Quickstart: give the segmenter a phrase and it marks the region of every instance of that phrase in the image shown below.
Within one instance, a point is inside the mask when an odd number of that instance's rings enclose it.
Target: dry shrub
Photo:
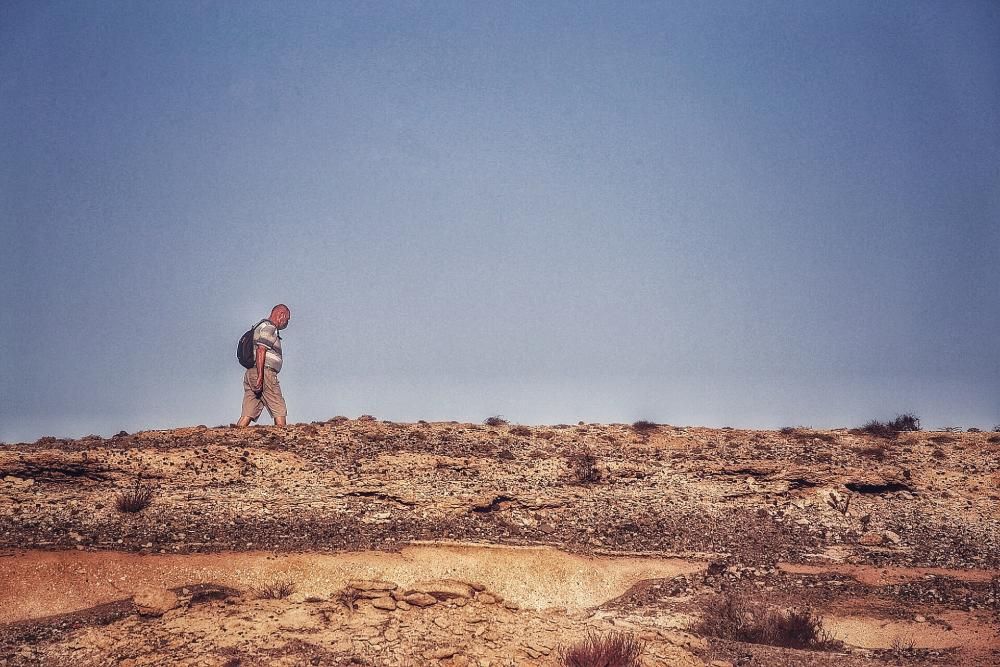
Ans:
[[[893,420],[884,423],[877,420],[871,420],[865,424],[858,430],[864,433],[878,437],[890,439],[897,437],[900,432],[921,431],[920,419],[914,414],[910,413],[905,413],[896,416]]]
[[[591,451],[583,449],[572,453],[567,458],[567,463],[574,480],[578,483],[583,484],[590,484],[599,482],[601,479],[601,473],[597,465],[597,459]]]
[[[338,592],[334,598],[337,602],[344,606],[348,611],[352,612],[357,609],[357,602],[360,597],[360,592],[352,587],[350,586],[345,586],[342,590]]]
[[[500,415],[494,415],[496,416],[491,416],[484,420],[484,425],[495,427],[507,425],[509,422]]]
[[[287,578],[279,577],[275,577],[264,581],[252,589],[254,596],[260,599],[282,599],[287,597],[293,593],[296,587],[294,582]]]
[[[138,475],[134,485],[129,489],[119,492],[115,500],[115,506],[119,512],[128,513],[138,513],[150,505],[154,495],[154,491],[152,487],[142,482],[142,476]]]
[[[518,425],[511,428],[509,432],[513,435],[517,436],[526,437],[530,437],[532,433],[531,429],[525,426]]]
[[[555,431],[546,430],[541,432],[537,434],[539,438],[547,440],[552,440],[556,435]]]
[[[728,594],[712,602],[706,609],[702,619],[691,629],[700,634],[735,641],[800,649],[827,650],[837,648],[840,644],[822,626],[822,618],[810,609],[777,610],[769,607],[765,604],[737,594]]]
[[[647,434],[658,430],[659,425],[654,422],[646,420],[637,420],[631,425],[633,430],[641,434]]]
[[[561,648],[559,652],[560,664],[566,667],[641,667],[642,663],[640,657],[645,648],[645,644],[631,633],[623,632],[613,632],[603,636],[590,631],[583,640],[569,647]]]

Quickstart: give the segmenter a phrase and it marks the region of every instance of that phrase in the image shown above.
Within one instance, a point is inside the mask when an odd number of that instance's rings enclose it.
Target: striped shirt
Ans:
[[[275,325],[269,321],[266,320],[255,328],[253,341],[255,346],[259,346],[264,347],[266,351],[264,367],[280,373],[282,362],[281,338]]]

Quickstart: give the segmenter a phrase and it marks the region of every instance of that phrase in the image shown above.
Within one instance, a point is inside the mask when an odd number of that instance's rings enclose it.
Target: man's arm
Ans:
[[[266,352],[266,348],[262,345],[256,345],[256,356],[255,358],[257,374],[257,380],[255,384],[254,391],[259,394],[263,388],[264,368]]]

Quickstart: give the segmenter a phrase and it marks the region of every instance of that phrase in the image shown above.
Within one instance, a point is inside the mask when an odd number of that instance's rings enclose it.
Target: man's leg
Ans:
[[[264,408],[264,404],[260,397],[257,396],[253,390],[253,385],[256,381],[256,369],[248,369],[244,377],[244,393],[241,416],[236,426],[242,428],[248,426],[252,421],[256,421]]]
[[[276,426],[286,426],[287,408],[281,390],[280,384],[277,373],[270,370],[265,369],[265,378],[263,391],[261,397],[264,405],[274,420]]]

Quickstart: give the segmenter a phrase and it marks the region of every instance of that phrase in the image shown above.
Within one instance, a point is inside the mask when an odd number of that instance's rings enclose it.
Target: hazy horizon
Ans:
[[[281,379],[292,423],[369,413],[381,419],[479,421],[498,413],[515,423],[629,422],[644,419],[679,425],[837,428],[914,411],[926,428],[1000,425],[1000,277],[1000,5],[991,2],[787,3],[547,3],[532,7],[491,3],[247,3],[7,2],[0,6],[0,268],[5,287],[0,319],[8,340],[7,385],[0,407],[0,440],[8,442],[237,421],[242,391],[234,347],[240,334],[282,301],[291,308]]]

